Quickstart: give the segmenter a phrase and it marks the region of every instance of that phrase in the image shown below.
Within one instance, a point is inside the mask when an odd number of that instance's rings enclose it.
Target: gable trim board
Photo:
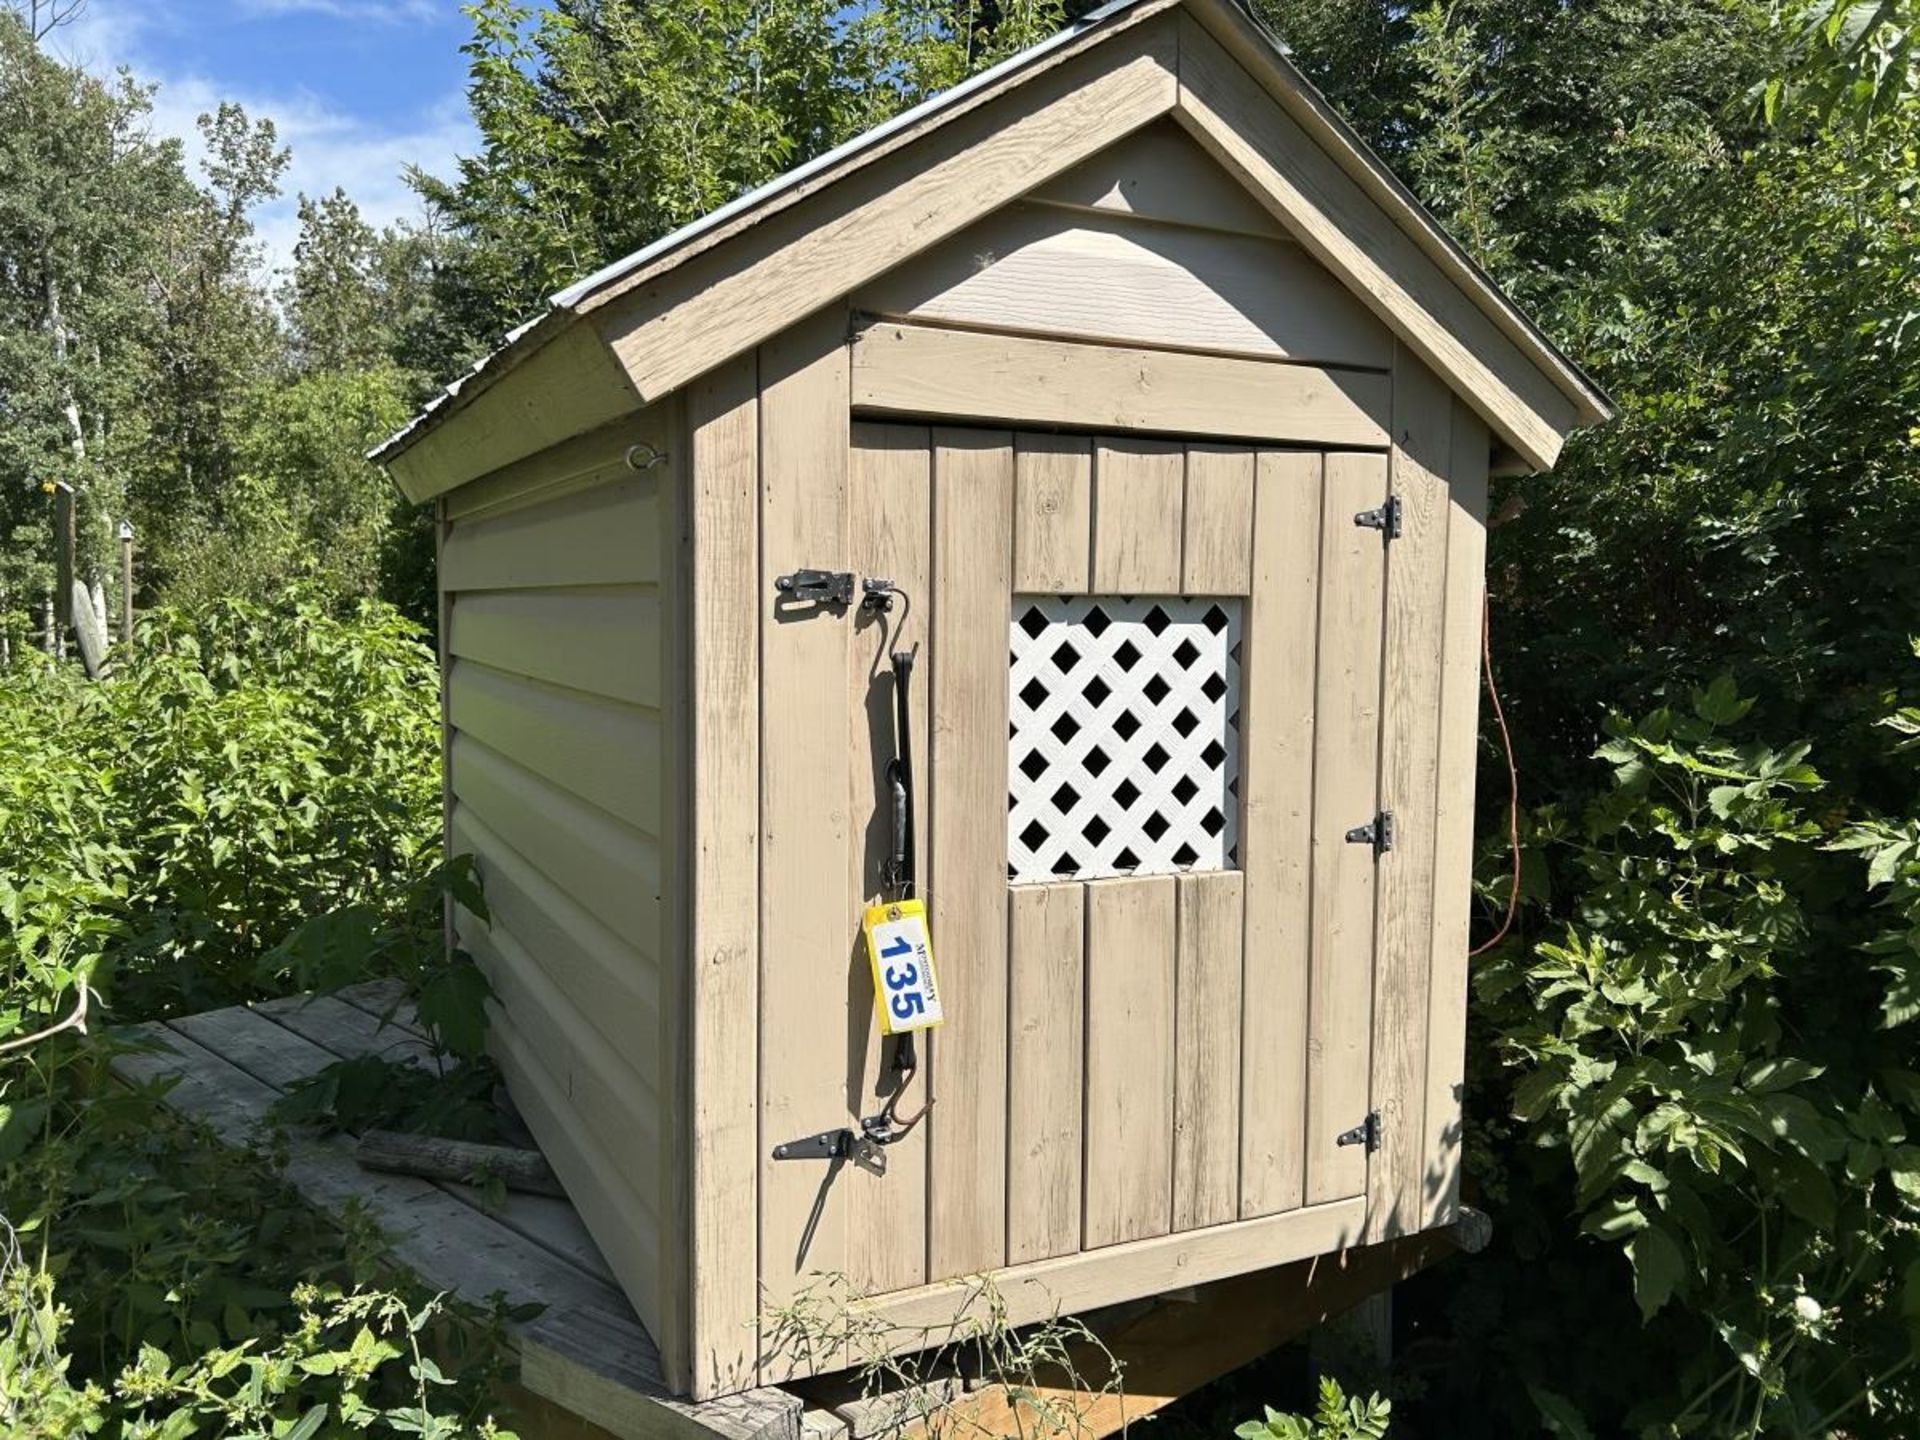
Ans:
[[[1170,116],[1488,423],[1494,435],[1534,469],[1549,469],[1571,429],[1609,418],[1612,405],[1487,279],[1345,125],[1235,0],[1118,0],[1074,27],[554,296],[549,309],[373,454],[413,500],[433,498],[485,472],[655,401],[1163,117]],[[473,409],[477,395],[505,387],[512,402]]]
[[[1338,448],[1384,448],[1388,442],[1391,376],[1383,371],[1325,368],[1266,360],[1037,338],[887,321],[858,329],[851,347],[851,404],[858,413],[871,416],[938,416],[944,423],[993,424],[1155,432],[1170,435],[1307,444]]]

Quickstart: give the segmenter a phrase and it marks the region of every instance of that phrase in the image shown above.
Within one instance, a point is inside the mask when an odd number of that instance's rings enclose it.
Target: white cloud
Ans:
[[[238,7],[243,14],[256,17],[273,17],[297,14],[313,14],[361,23],[405,24],[431,22],[445,13],[436,0],[242,0]]]
[[[280,197],[258,208],[254,217],[269,270],[288,267],[298,235],[297,195],[321,196],[343,188],[374,226],[421,217],[422,207],[403,177],[408,164],[442,176],[451,173],[457,155],[476,151],[480,143],[458,90],[418,109],[402,123],[345,111],[302,89],[266,94],[192,72],[174,72],[150,59],[141,41],[150,28],[168,23],[162,5],[133,6],[94,0],[78,22],[54,35],[55,48],[64,56],[102,74],[128,64],[143,83],[158,83],[151,122],[155,134],[180,138],[195,177],[205,150],[196,121],[224,101],[238,101],[252,119],[272,119],[280,144],[292,150]],[[250,8],[362,8],[352,0],[246,0]],[[394,0],[386,9],[411,9],[410,0]]]

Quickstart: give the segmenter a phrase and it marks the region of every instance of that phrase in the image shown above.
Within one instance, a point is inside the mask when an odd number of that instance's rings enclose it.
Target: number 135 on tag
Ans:
[[[874,974],[876,1001],[883,1034],[893,1035],[933,1028],[943,1022],[924,901],[909,899],[871,906],[866,911],[863,926]]]

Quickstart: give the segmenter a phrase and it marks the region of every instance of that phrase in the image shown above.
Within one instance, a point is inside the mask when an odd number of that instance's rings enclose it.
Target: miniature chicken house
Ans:
[[[492,1044],[518,1104],[684,1392],[702,1398],[834,1364],[783,1350],[770,1317],[824,1272],[844,1275],[854,1305],[907,1334],[948,1321],[986,1271],[1015,1322],[1107,1304],[1445,1224],[1456,1212],[1484,515],[1489,468],[1546,469],[1572,429],[1606,419],[1607,400],[1487,281],[1231,0],[1127,0],[579,283],[375,454],[411,498],[439,507],[448,846],[477,856],[492,921],[452,920],[498,992]],[[870,964],[866,908],[924,899],[938,982],[891,1006],[903,969]]]

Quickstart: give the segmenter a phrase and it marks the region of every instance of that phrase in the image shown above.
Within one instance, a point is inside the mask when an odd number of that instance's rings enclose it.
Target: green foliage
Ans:
[[[231,594],[263,601],[299,578],[352,600],[385,590],[430,624],[417,580],[413,519],[363,454],[464,358],[429,301],[440,244],[429,231],[369,228],[344,194],[300,201],[301,236],[277,314],[251,217],[276,191],[289,159],[270,126],[228,103],[199,118],[205,159],[192,175],[179,142],[151,134],[154,91],[125,75],[107,83],[41,49],[13,11],[0,12],[0,216],[0,567],[0,631],[18,647],[31,636],[54,577],[49,483],[64,480],[76,490],[78,574],[101,599],[119,588],[114,524],[131,517],[138,536],[137,586],[143,603],[194,603]]]
[[[295,1082],[275,1108],[278,1118],[288,1124],[312,1125],[324,1133],[339,1130],[358,1133],[377,1128],[491,1143],[500,1142],[500,1128],[493,1093],[502,1080],[494,1064],[482,1056],[441,1071],[370,1055],[335,1062],[309,1078]]]
[[[182,1440],[198,1434],[275,1437],[286,1440],[359,1433],[512,1440],[512,1432],[498,1428],[484,1409],[487,1386],[498,1367],[490,1347],[468,1348],[469,1363],[444,1371],[429,1342],[450,1332],[441,1300],[413,1302],[393,1292],[300,1286],[293,1294],[294,1324],[268,1345],[252,1334],[218,1345],[182,1364],[157,1345],[147,1344],[111,1380],[73,1383],[63,1346],[70,1314],[58,1301],[52,1275],[13,1268],[0,1278],[0,1420],[17,1440],[69,1440],[96,1435],[134,1440]]]
[[[1389,1432],[1391,1403],[1378,1396],[1348,1398],[1334,1379],[1324,1376],[1320,1382],[1317,1406],[1311,1418],[1280,1413],[1265,1407],[1264,1419],[1245,1422],[1234,1429],[1237,1440],[1382,1440]]]
[[[0,1421],[9,1435],[481,1434],[501,1351],[494,1334],[419,1296],[355,1290],[374,1276],[381,1245],[364,1221],[351,1220],[344,1235],[262,1171],[280,1156],[232,1149],[163,1109],[164,1084],[128,1087],[109,1078],[109,1061],[134,1041],[96,1028],[103,996],[116,1020],[137,1019],[388,973],[414,990],[440,1050],[462,1057],[448,1074],[328,1072],[307,1110],[353,1123],[423,1124],[461,1135],[489,1124],[494,1071],[479,1058],[485,984],[469,958],[444,954],[440,920],[449,896],[485,917],[471,860],[438,858],[438,704],[431,657],[410,625],[371,603],[344,617],[296,594],[272,609],[232,601],[151,617],[135,652],[99,683],[70,668],[34,663],[0,674],[0,1217]]]
[[[379,361],[353,369],[300,374],[249,397],[245,417],[231,426],[234,470],[218,513],[202,507],[173,523],[166,559],[166,599],[175,606],[193,608],[228,598],[267,603],[297,582],[327,596],[354,598],[382,593],[389,529],[401,520],[402,501],[384,475],[365,459],[365,451],[399,427],[410,408],[406,379],[392,365]]]
[[[480,351],[542,306],[547,295],[1054,30],[1063,15],[1057,0],[932,5],[916,0],[870,0],[852,7],[835,0],[704,0],[664,7],[627,0],[565,0],[537,7],[517,0],[477,0],[471,6],[469,105],[484,142],[481,154],[462,159],[457,183],[415,180],[455,237],[454,261],[439,272],[441,303]]]
[[[1615,716],[1599,755],[1613,768],[1613,785],[1569,821],[1552,809],[1537,815],[1532,844],[1551,848],[1565,926],[1558,938],[1502,949],[1475,976],[1480,1012],[1513,1076],[1509,1102],[1535,1152],[1562,1156],[1582,1233],[1622,1256],[1650,1346],[1671,1355],[1670,1383],[1646,1386],[1617,1422],[1643,1435],[1824,1434],[1843,1415],[1851,1433],[1901,1434],[1920,1406],[1906,1379],[1920,1345],[1920,1078],[1905,1004],[1920,893],[1900,888],[1912,858],[1912,825],[1865,820],[1834,831],[1817,818],[1828,788],[1800,744],[1780,749],[1740,739],[1754,704],[1724,679],[1694,694],[1687,710],[1661,709],[1632,724]],[[1892,892],[1860,937],[1844,853],[1868,856],[1868,883]],[[1537,1403],[1593,1414],[1595,1376],[1555,1376]]]
[[[0,628],[23,632],[28,595],[42,593],[52,577],[50,505],[42,482],[65,481],[76,488],[82,561],[89,569],[106,560],[109,522],[125,511],[129,489],[157,437],[139,398],[158,384],[157,315],[145,286],[147,276],[164,271],[167,233],[184,226],[190,191],[176,146],[143,135],[151,94],[126,77],[107,83],[45,57],[15,14],[0,11],[0,147],[0,416],[0,623]]]
[[[0,1000],[17,997],[22,974],[91,973],[125,1018],[221,1005],[286,988],[299,957],[276,949],[311,916],[333,913],[398,938],[371,958],[424,979],[421,933],[437,923],[440,895],[450,882],[469,887],[465,870],[444,874],[438,860],[438,701],[433,658],[410,625],[373,603],[343,619],[298,595],[271,609],[232,601],[149,619],[132,657],[103,683],[86,682],[75,668],[29,663],[0,674]],[[0,1012],[0,1031],[49,1017]],[[31,993],[52,1004],[57,992],[43,985]]]
[[[1761,90],[1762,103],[1770,121],[1803,107],[1824,122],[1840,122],[1866,131],[1920,99],[1920,48],[1916,48],[1916,29],[1920,27],[1920,9],[1908,0],[1800,0],[1780,7],[1775,20],[1793,36],[1795,62],[1789,72],[1773,77]]]

